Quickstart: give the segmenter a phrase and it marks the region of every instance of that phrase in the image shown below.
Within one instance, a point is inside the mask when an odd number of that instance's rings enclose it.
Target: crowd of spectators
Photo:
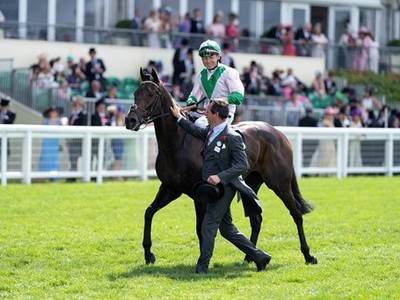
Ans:
[[[136,32],[133,36],[133,45],[142,46],[169,48],[178,48],[183,37],[189,38],[191,48],[197,48],[203,39],[207,38],[215,40],[220,44],[227,43],[231,51],[237,51],[240,37],[247,37],[251,35],[247,28],[240,28],[238,17],[234,12],[226,15],[221,11],[217,11],[209,25],[204,22],[201,9],[197,8],[193,9],[192,13],[187,13],[183,16],[174,16],[172,7],[164,6],[159,9],[150,11],[147,16],[143,16],[140,9],[136,9],[134,18],[131,26]],[[340,45],[340,48],[335,49],[338,62],[340,66],[357,70],[370,70],[377,73],[379,69],[379,44],[374,37],[374,33],[362,25],[357,33],[349,26],[345,29],[339,41],[329,41],[320,22],[313,24],[306,22],[302,27],[296,28],[290,24],[277,24],[265,32],[261,37],[269,39],[268,46],[262,48],[262,52],[272,54],[292,56],[304,56],[325,58],[328,44],[331,42]],[[137,30],[145,32],[146,36],[140,36]]]
[[[105,80],[103,75],[106,70],[103,60],[97,57],[96,49],[90,47],[89,52],[89,58],[82,57],[75,63],[73,56],[68,56],[66,66],[62,62],[61,57],[58,57],[49,59],[48,55],[44,53],[40,54],[38,58],[38,62],[30,66],[31,72],[30,80],[32,88],[41,89],[48,89],[57,88],[57,97],[66,100],[70,100],[72,96],[78,95],[97,98],[101,96],[100,92],[103,92],[106,88]],[[83,93],[90,94],[85,95]]]

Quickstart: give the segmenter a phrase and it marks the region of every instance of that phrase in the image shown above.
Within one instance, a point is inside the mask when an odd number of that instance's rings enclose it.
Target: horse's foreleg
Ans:
[[[175,192],[171,190],[163,184],[161,185],[155,199],[151,204],[146,210],[144,217],[144,233],[142,245],[144,249],[145,260],[147,264],[156,262],[156,257],[151,251],[152,242],[151,237],[151,230],[153,217],[157,211],[164,207],[174,200],[178,198],[181,194]]]

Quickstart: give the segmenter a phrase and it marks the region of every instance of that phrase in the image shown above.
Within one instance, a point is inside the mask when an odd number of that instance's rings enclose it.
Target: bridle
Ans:
[[[172,114],[170,112],[166,113],[162,113],[157,115],[154,113],[160,102],[163,95],[161,88],[155,83],[153,81],[147,80],[142,82],[141,81],[140,85],[146,84],[150,84],[154,85],[157,89],[157,92],[155,96],[155,99],[153,103],[150,108],[150,112],[140,107],[136,104],[131,105],[130,110],[128,111],[135,113],[136,116],[139,123],[140,128],[144,128],[150,123],[159,118],[161,118]],[[141,111],[144,112],[144,117],[140,117],[137,113],[137,111]],[[144,125],[143,127],[141,126]]]

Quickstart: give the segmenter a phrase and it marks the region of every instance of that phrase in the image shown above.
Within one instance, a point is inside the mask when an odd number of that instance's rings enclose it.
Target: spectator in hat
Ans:
[[[302,143],[303,162],[303,166],[308,167],[310,166],[312,156],[314,153],[318,145],[318,141],[312,140],[303,140]],[[307,106],[305,110],[306,115],[301,118],[300,118],[298,126],[301,127],[318,127],[318,121],[314,116],[313,112],[313,108],[311,106]]]
[[[107,110],[107,105],[104,98],[100,98],[102,99],[97,100],[95,104],[95,112],[91,117],[91,126],[110,126],[111,124],[111,119],[109,114]],[[98,157],[98,151],[99,139],[92,139],[92,156],[94,159]]]
[[[69,55],[67,57],[67,61],[66,68],[64,70],[64,75],[67,79],[73,72],[73,68],[74,69],[79,65],[75,63],[74,64],[74,60],[73,56]]]
[[[15,120],[16,116],[16,113],[15,113],[9,109],[10,100],[5,98],[2,98],[0,101],[0,124],[13,124]],[[7,155],[9,156],[11,154],[9,141],[8,139],[7,148]],[[1,148],[1,138],[0,140],[0,150]]]
[[[110,124],[110,117],[107,110],[107,105],[104,98],[100,98],[102,99],[97,100],[95,104],[95,113],[92,115],[91,120],[91,126],[109,126]]]
[[[71,126],[86,126],[88,122],[87,114],[84,110],[84,103],[82,97],[78,96],[73,98],[72,107],[72,113],[68,120],[68,124]],[[82,139],[68,139],[67,143],[69,155],[70,167],[70,171],[77,171],[77,165],[79,157],[82,155]],[[75,178],[71,178],[66,181],[75,181]]]
[[[111,142],[111,146],[114,158],[114,160],[112,164],[112,170],[120,170],[121,168],[124,151],[124,140],[122,139],[112,139]],[[125,126],[125,108],[121,105],[116,105],[114,109],[112,111],[113,113],[111,119],[111,126]],[[122,178],[116,178],[117,180]]]
[[[208,267],[213,253],[215,237],[219,228],[221,235],[237,247],[256,263],[258,272],[264,270],[271,259],[269,255],[258,249],[242,234],[238,230],[232,222],[232,217],[230,211],[230,205],[237,191],[241,194],[242,199],[247,198],[250,202],[243,200],[244,203],[252,203],[252,207],[251,212],[245,208],[246,214],[255,213],[261,213],[261,208],[256,194],[244,182],[241,175],[248,167],[247,157],[244,144],[241,136],[234,131],[228,124],[227,119],[229,115],[229,103],[224,99],[213,99],[207,107],[205,113],[209,126],[205,128],[198,127],[180,115],[180,110],[174,102],[171,108],[172,113],[178,120],[178,124],[189,133],[204,141],[202,179],[209,184],[215,186],[222,183],[225,192],[220,200],[215,202],[208,204],[201,228],[202,239],[200,256],[197,263],[196,269],[196,273],[203,274],[208,272]]]
[[[95,80],[99,81],[101,86],[101,90],[105,89],[104,88],[104,80],[103,75],[106,70],[106,68],[104,64],[102,59],[98,58],[97,55],[95,48],[90,48],[89,52],[90,58],[89,62],[87,62],[86,67],[86,73],[87,79],[90,83]]]
[[[9,108],[10,100],[5,98],[2,98],[0,102],[1,113],[0,114],[0,124],[13,124],[15,120],[16,116],[16,114],[12,111]]]
[[[187,55],[189,51],[191,49],[189,46],[189,42],[187,38],[183,38],[182,37],[180,46],[175,50],[173,58],[173,77],[172,75],[173,94],[178,98],[183,98],[183,96],[181,92],[181,86],[183,82],[183,78],[182,74],[186,72],[185,60],[187,59]]]
[[[39,171],[43,172],[60,171],[60,164],[59,153],[61,148],[60,143],[58,138],[42,138],[41,151],[39,161]],[[60,115],[59,111],[60,110],[53,106],[44,111],[43,114],[44,119],[43,121],[43,125],[61,125]]]
[[[310,166],[313,167],[322,167],[324,168],[337,167],[337,162],[336,145],[334,140],[326,139],[320,141],[317,149],[312,156]],[[328,128],[334,128],[334,118],[335,112],[332,107],[327,107],[324,111],[322,122],[322,126]]]
[[[356,138],[349,141],[349,167],[360,167],[362,166],[361,145],[361,141],[362,135],[358,135]],[[351,110],[350,113],[351,120],[350,125],[349,127],[356,128],[360,128],[364,127],[362,121],[362,112],[360,108],[356,107]]]

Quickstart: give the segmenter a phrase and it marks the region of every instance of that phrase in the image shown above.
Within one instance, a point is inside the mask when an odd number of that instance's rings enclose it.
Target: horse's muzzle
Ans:
[[[136,131],[138,131],[140,127],[140,125],[135,118],[128,116],[126,116],[125,119],[125,123],[126,129]]]

